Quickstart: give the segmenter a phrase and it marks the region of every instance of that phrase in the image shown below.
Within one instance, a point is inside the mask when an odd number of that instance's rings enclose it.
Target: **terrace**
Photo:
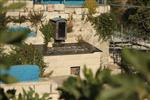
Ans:
[[[53,46],[53,41],[48,44],[48,51],[44,56],[44,61],[48,66],[46,69],[45,74],[49,73],[50,71],[54,71],[53,72],[50,78],[46,79],[41,79],[36,82],[32,82],[18,83],[11,85],[6,85],[2,84],[1,87],[2,85],[5,89],[16,88],[18,92],[22,92],[21,88],[24,87],[22,88],[28,89],[28,87],[33,87],[37,92],[41,94],[45,92],[57,95],[58,97],[58,93],[56,92],[56,88],[63,82],[66,77],[73,75],[79,75],[83,78],[83,74],[82,71],[85,65],[93,70],[94,74],[98,68],[102,65],[104,64],[104,65],[108,64],[108,45],[109,44],[105,43],[100,44],[97,37],[96,38],[95,33],[96,33],[90,23],[88,21],[85,25],[84,21],[86,20],[81,20],[83,13],[87,14],[87,10],[86,9],[79,6],[77,7],[69,7],[57,4],[54,4],[54,6],[50,7],[49,3],[48,5],[38,4],[33,6],[32,2],[25,2],[27,3],[26,10],[24,9],[13,11],[8,12],[7,15],[12,16],[18,16],[19,14],[27,16],[29,12],[33,9],[36,11],[42,11],[46,17],[46,20],[52,19],[61,16],[61,17],[66,19],[70,18],[70,15],[74,16],[73,17],[73,25],[74,23],[73,31],[69,33],[67,33],[67,38],[65,42],[60,44],[56,46]],[[28,44],[32,43],[35,47],[39,49],[43,47],[43,36],[39,29],[34,37],[28,37],[25,42]],[[102,5],[97,8],[97,15],[109,11],[110,7],[106,5]],[[20,27],[24,27],[33,28],[30,22],[26,22],[18,26],[20,30]],[[77,3],[78,6],[79,2],[73,1],[75,2],[69,2],[69,0],[65,4],[65,5],[69,4],[69,5]],[[80,42],[76,39],[81,35],[83,38],[84,42]],[[11,22],[10,27],[14,26],[13,22],[12,24]],[[62,82],[58,82],[59,79]],[[100,62],[101,60],[103,64]]]
[[[124,98],[126,100],[131,99],[136,100],[141,99],[149,100],[150,97],[149,92],[150,73],[149,69],[150,61],[150,41],[150,29],[148,25],[150,25],[150,13],[146,6],[148,2],[144,2],[143,5],[135,9],[129,8],[125,8],[127,3],[133,3],[122,0],[116,0],[118,4],[123,4],[122,9],[113,7],[110,13],[110,6],[104,5],[98,5],[95,11],[90,13],[90,7],[84,8],[84,0],[31,0],[26,2],[27,6],[25,8],[10,11],[5,14],[5,10],[1,6],[2,14],[1,19],[11,18],[8,20],[1,20],[1,26],[2,34],[0,40],[0,47],[1,59],[0,68],[0,100],[3,95],[7,98],[7,93],[16,91],[10,89],[16,89],[18,93],[10,97],[17,97],[21,98],[21,96],[28,97],[28,93],[25,91],[29,92],[29,97],[39,98],[41,96],[46,96],[45,93],[49,93],[53,100],[57,100],[64,99],[62,100],[75,99],[85,100],[87,99],[92,100],[97,99],[107,100],[120,99]],[[28,30],[33,29],[31,33],[27,33],[20,39],[18,38],[19,34],[18,30]],[[17,83],[11,84],[4,84],[8,82],[9,83],[17,78]],[[116,18],[122,18],[122,16],[128,19],[121,20]],[[11,48],[11,50],[5,49],[5,45]],[[128,10],[122,12],[120,17],[120,10]],[[101,2],[106,3],[104,1],[98,0],[97,3]],[[111,14],[115,10],[116,15]],[[24,17],[24,20],[20,19]],[[139,4],[135,1],[134,3]],[[22,45],[15,45],[20,44]],[[32,90],[34,91],[27,91]]]

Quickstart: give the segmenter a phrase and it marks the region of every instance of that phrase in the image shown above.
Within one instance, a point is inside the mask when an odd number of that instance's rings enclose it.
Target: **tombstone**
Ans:
[[[54,38],[53,36],[55,43],[58,43],[65,42],[66,38],[67,28],[67,20],[59,17],[57,18],[50,19],[50,21],[49,22],[53,25],[54,29],[54,34],[53,32],[54,36],[53,34]]]

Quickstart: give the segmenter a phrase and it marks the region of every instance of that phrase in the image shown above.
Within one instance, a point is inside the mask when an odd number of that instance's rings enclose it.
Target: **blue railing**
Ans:
[[[41,3],[46,4],[59,4],[72,5],[83,5],[85,0],[41,0]]]

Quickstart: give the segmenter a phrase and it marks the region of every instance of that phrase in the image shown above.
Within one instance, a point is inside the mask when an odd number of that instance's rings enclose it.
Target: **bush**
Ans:
[[[111,39],[111,38],[114,34],[114,33],[117,29],[117,21],[114,15],[110,13],[104,13],[98,16],[99,17],[94,17],[92,20],[92,22],[94,26],[95,30],[96,28],[97,34],[95,34],[99,36],[99,39],[106,40]]]
[[[9,54],[5,54],[3,58],[3,62],[7,64],[8,66],[15,65],[23,65],[28,64],[32,64],[36,65],[35,64],[39,66],[41,70],[41,76],[42,76],[46,67],[47,67],[43,60],[43,56],[41,52],[38,50],[31,44],[29,45],[25,44],[18,47],[14,48],[13,49]]]
[[[128,21],[128,26],[132,27],[130,31],[133,33],[134,37],[135,37],[145,40],[145,39],[148,40],[150,39],[149,36],[150,38],[150,9],[145,7],[141,8],[138,8],[136,12],[136,13],[133,14],[129,16]]]
[[[18,14],[20,15],[17,17],[12,17],[11,20],[15,23],[19,23],[20,25],[28,20],[26,16]]]
[[[15,50],[17,52],[15,53],[19,52],[18,55],[21,57],[19,57],[22,65],[23,64],[36,64],[40,67],[41,71],[41,76],[42,76],[44,72],[46,67],[47,67],[45,63],[44,62],[42,52],[41,52],[37,49],[35,47],[34,48],[32,44],[28,45],[24,44],[26,45],[23,45],[19,48]]]
[[[83,72],[84,74],[84,78],[76,77],[69,77],[64,83],[62,87],[58,88],[58,89],[60,92],[60,99],[67,100],[150,100],[150,83],[149,85],[150,79],[150,72],[149,68],[150,58],[150,53],[148,53],[146,54],[138,51],[134,51],[126,49],[123,51],[126,61],[132,65],[137,72],[141,73],[142,77],[136,74],[133,74],[129,75],[125,73],[116,74],[111,74],[111,71],[107,69],[101,70],[103,69],[99,69],[96,73],[95,76],[91,69],[84,68]]]
[[[7,25],[10,21],[11,23],[11,21],[9,16],[6,16],[8,11],[10,10],[19,9],[23,7],[21,6],[25,6],[25,3],[18,2],[16,3],[8,3],[8,0],[0,0],[0,46],[2,45],[11,44],[15,44],[17,41],[18,45],[26,36],[25,34],[29,32],[26,31],[26,32],[21,31],[23,32],[14,32],[10,34],[10,32],[8,32],[8,27]],[[0,52],[2,54],[4,54],[4,55],[1,56],[0,61],[0,72],[2,68],[3,69],[4,69],[8,70],[6,69],[10,66],[7,66],[8,62],[6,65],[3,61],[4,60],[3,58],[5,54],[4,53],[2,52]],[[11,78],[11,76],[6,75],[4,76],[0,75],[0,81],[9,82],[10,82]]]
[[[85,5],[84,6],[88,9],[89,15],[91,15],[95,13],[96,13],[97,4],[96,0],[85,0]]]
[[[51,98],[49,94],[47,93],[45,93],[41,95],[35,92],[36,91],[32,88],[28,88],[30,89],[27,91],[23,89],[23,93],[19,93],[18,97],[14,98],[14,100],[17,100],[15,99],[20,100],[50,100]]]
[[[11,19],[10,16],[6,16],[6,12],[2,12],[4,13],[0,12],[0,20],[1,18],[0,23],[0,31],[1,31],[7,28],[7,25],[10,21],[11,23]]]
[[[27,91],[23,89],[23,93],[19,93],[18,97],[17,95],[16,97],[16,90],[14,89],[10,89],[5,92],[3,88],[0,88],[0,100],[50,100],[51,98],[49,94],[47,93],[43,93],[45,94],[39,95],[39,94],[35,92],[33,88],[29,88],[29,90]]]
[[[37,32],[39,24],[40,25],[41,25],[45,18],[44,13],[40,11],[37,12],[33,10],[34,11],[30,11],[28,15],[28,19],[31,23],[34,28],[35,26],[36,32]]]
[[[47,55],[48,42],[50,42],[53,37],[54,31],[54,29],[51,23],[47,22],[46,24],[42,24],[41,28],[40,26],[40,31],[42,32],[44,40],[44,53],[46,53]]]
[[[78,43],[83,43],[84,41],[83,36],[81,34],[77,36],[76,39]]]

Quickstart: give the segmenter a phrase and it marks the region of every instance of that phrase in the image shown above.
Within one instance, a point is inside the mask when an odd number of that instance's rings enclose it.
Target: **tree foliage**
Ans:
[[[21,24],[20,25],[28,20],[28,18],[26,16],[18,14],[20,15],[17,17],[13,17],[11,18],[12,22],[17,23]]]
[[[127,9],[123,6],[126,5],[128,1],[131,1],[129,0],[108,0],[108,1],[111,5],[110,4],[111,8],[111,12],[115,14],[115,15],[119,21],[117,21],[121,23],[121,17],[124,12],[124,11]]]
[[[7,24],[12,21],[11,20],[10,16],[6,16],[6,12],[2,12],[4,13],[0,13],[0,20],[1,18],[0,23],[0,31],[1,31],[7,28]]]
[[[150,5],[150,1],[149,0],[135,0],[136,2],[135,3],[136,5],[140,5],[140,6],[149,6]],[[134,0],[133,0],[134,1]]]
[[[19,9],[25,6],[25,3],[21,2],[12,3],[8,5],[7,4],[9,0],[0,0],[0,13],[3,13],[8,11],[11,10]]]
[[[25,5],[25,3],[15,3],[7,4],[8,2],[8,0],[0,0],[0,20],[1,18],[0,23],[0,45],[11,44],[13,44],[17,42],[18,43],[22,41],[22,38],[23,40],[26,36],[26,32],[29,32],[27,31],[12,32],[8,32],[8,30],[6,29],[8,29],[7,25],[10,21],[9,17],[7,16],[6,15],[7,11],[17,9],[19,9]],[[0,75],[0,81],[5,81],[3,82],[9,83],[14,81],[14,78],[10,76],[6,75]],[[7,70],[9,66],[6,65],[8,64],[4,63],[6,62],[0,61],[0,71],[1,69],[5,69]],[[2,55],[2,52],[0,52],[0,55]]]
[[[58,89],[60,92],[60,98],[66,100],[149,100],[150,98],[150,84],[149,86],[150,78],[150,72],[149,68],[150,56],[148,56],[150,53],[148,54],[143,53],[135,50],[125,49],[123,52],[125,56],[125,58],[128,62],[128,63],[132,64],[132,67],[134,67],[136,71],[141,72],[139,73],[143,74],[146,79],[146,80],[139,76],[135,74],[129,75],[125,73],[115,74],[111,74],[111,71],[107,69],[101,70],[103,69],[99,69],[96,73],[97,74],[92,73],[91,69],[84,68],[83,72],[84,74],[84,78],[76,77],[69,77],[64,83],[62,87]],[[140,61],[142,60],[143,62]]]
[[[7,25],[11,20],[10,16],[5,15],[7,14],[7,11],[16,9],[20,9],[21,7],[25,6],[25,3],[12,3],[7,6],[5,5],[7,4],[9,0],[0,0],[0,20],[1,18],[0,23],[0,31],[2,31],[6,29],[7,27]]]
[[[3,61],[7,66],[18,65],[33,64],[38,65],[40,67],[41,71],[41,76],[42,76],[44,72],[46,67],[47,67],[45,63],[44,62],[42,53],[38,50],[31,44],[30,45],[24,44],[19,46],[18,46],[14,48],[13,48],[11,52],[8,53],[10,54],[1,54],[3,55],[2,59],[2,63]]]
[[[147,39],[149,39],[150,35],[150,9],[149,8],[141,7],[142,8],[138,8],[136,13],[132,15],[129,16],[128,23],[129,21],[128,25],[129,25],[135,29],[132,29],[133,33],[137,33],[134,35],[140,38]]]
[[[23,92],[18,94],[18,96],[16,96],[16,90],[14,89],[8,90],[5,92],[3,88],[0,88],[0,96],[0,100],[50,100],[51,98],[49,94],[47,93],[45,93],[41,95],[36,92],[35,91],[33,88],[29,87],[29,90],[25,91],[27,90],[23,89],[22,88]],[[3,96],[2,98],[1,96],[2,94]]]
[[[0,43],[5,44],[5,43],[10,44],[18,44],[23,42],[23,40],[25,40],[27,36],[30,31],[30,29],[26,29],[24,30],[20,30],[16,32],[11,32],[7,30],[4,31],[3,29],[3,32],[0,33]]]
[[[44,44],[44,52],[46,53],[47,52],[48,42],[50,42],[52,38],[54,33],[52,32],[54,32],[52,24],[47,22],[46,24],[42,24],[42,26],[40,28],[41,33],[43,34],[44,42],[45,46]]]
[[[146,80],[148,80],[149,83],[150,81],[149,81],[150,79],[150,72],[149,68],[150,64],[149,66],[150,59],[150,55],[149,57],[150,53],[150,52],[142,52],[137,50],[129,49],[124,49],[124,52],[122,53],[122,57],[126,64],[128,64],[127,67],[134,70],[134,72],[139,73],[140,73],[144,76]]]
[[[15,50],[17,54],[18,60],[20,60],[20,64],[35,64],[39,66],[40,67],[41,75],[42,76],[44,72],[46,67],[47,67],[45,63],[44,62],[42,53],[34,47],[32,46],[34,45],[29,44],[31,45],[23,45]]]
[[[91,15],[95,13],[96,13],[97,4],[96,0],[85,0],[85,5],[84,6],[88,9],[89,15]]]
[[[39,11],[37,11],[37,12],[33,10],[34,11],[30,11],[28,15],[29,18],[27,19],[30,21],[32,25],[32,26],[36,28],[36,33],[37,31],[37,29],[39,25],[41,25],[44,19],[44,17],[45,17],[43,12]]]
[[[117,29],[117,21],[114,15],[110,13],[106,13],[102,14],[94,18],[93,23],[95,30],[96,28],[97,34],[99,37],[99,39],[106,40],[111,39],[112,35],[114,35],[114,33]]]
[[[150,22],[149,20],[150,14],[148,6],[150,5],[150,1],[148,0],[110,0],[111,2],[111,12],[113,12],[118,19],[118,22],[119,26],[122,26],[123,30],[122,32],[127,33],[126,35],[131,37],[130,38],[142,39],[146,40],[144,39],[149,39],[149,26]],[[127,7],[129,5],[132,7]]]
[[[14,50],[17,51],[9,54],[3,52],[3,50],[2,45],[6,45],[9,44],[13,45],[16,44],[20,44],[22,41],[26,36],[29,31],[28,30],[26,31],[9,32],[8,29],[7,25],[10,21],[10,17],[6,16],[7,11],[21,8],[22,7],[26,4],[21,2],[17,3],[7,4],[9,0],[0,0],[0,36],[0,72],[1,74],[1,70],[8,70],[11,65],[21,63],[30,63],[35,64],[37,63],[42,66],[41,69],[43,71],[45,64],[43,61],[42,57],[38,51],[33,48],[34,47],[28,46],[22,48],[18,48]],[[23,94],[19,94],[19,96],[16,96],[15,94],[16,90],[12,89],[5,92],[3,88],[0,87],[0,100],[48,100],[49,97],[48,94],[43,94],[43,95],[41,98],[36,92],[31,89],[29,90],[31,91],[24,91],[24,93]],[[16,82],[15,78],[6,74],[1,75],[0,73],[0,82],[9,83],[11,83]],[[32,53],[29,52],[31,51]],[[43,70],[42,68],[43,66]],[[26,48],[27,47],[29,48]],[[30,60],[32,61],[29,61]]]

